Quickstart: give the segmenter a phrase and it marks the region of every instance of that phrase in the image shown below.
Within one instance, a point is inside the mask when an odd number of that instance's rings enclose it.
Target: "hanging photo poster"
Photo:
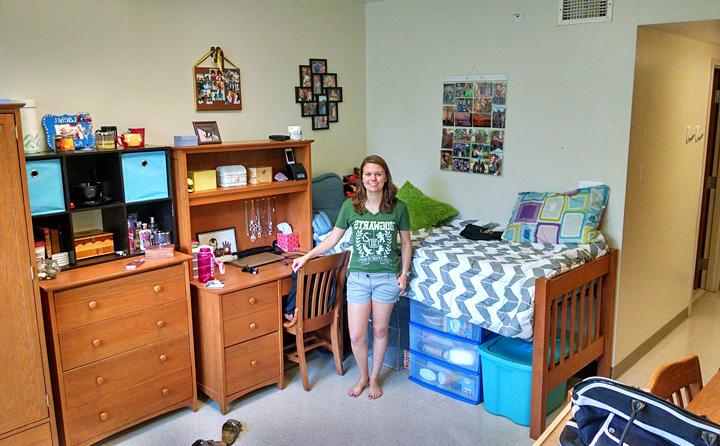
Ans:
[[[465,75],[446,77],[443,84],[443,101],[440,169],[444,170],[495,175],[501,175],[503,167],[507,85],[507,75]]]

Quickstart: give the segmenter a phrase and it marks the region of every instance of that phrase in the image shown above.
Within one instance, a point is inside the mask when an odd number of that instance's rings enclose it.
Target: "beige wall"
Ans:
[[[217,120],[223,140],[264,139],[270,134],[287,133],[287,125],[303,125],[304,138],[314,138],[313,169],[315,174],[328,171],[346,172],[365,155],[364,4],[354,0],[212,0],[206,1],[172,0],[1,0],[0,8],[0,97],[37,99],[40,114],[90,112],[96,125],[145,126],[149,144],[171,144],[173,135],[193,133],[191,122],[195,120]],[[192,65],[212,46],[222,46],[227,56],[241,68],[243,110],[239,112],[194,112]],[[294,103],[294,86],[298,85],[298,65],[307,64],[310,57],[328,58],[330,72],[336,72],[346,100],[339,107],[340,122],[323,131],[312,131],[310,118],[301,118],[299,105]]]
[[[701,125],[701,132],[706,133],[708,104],[712,78],[712,58],[720,64],[720,47],[707,44],[642,26],[638,31],[635,74],[622,251],[616,339],[616,358],[623,358],[674,317],[688,305],[693,284],[706,140],[685,142],[685,126]]]

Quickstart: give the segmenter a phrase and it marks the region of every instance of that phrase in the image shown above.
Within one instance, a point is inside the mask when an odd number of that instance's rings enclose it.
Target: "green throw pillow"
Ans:
[[[412,231],[437,225],[446,221],[460,214],[457,209],[450,205],[433,199],[427,196],[407,180],[397,193],[397,198],[401,200],[406,204],[409,213],[411,229]]]

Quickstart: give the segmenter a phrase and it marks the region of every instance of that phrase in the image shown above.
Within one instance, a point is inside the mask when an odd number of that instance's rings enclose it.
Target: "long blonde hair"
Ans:
[[[356,213],[361,214],[365,212],[365,204],[367,200],[367,192],[363,183],[364,168],[369,163],[378,165],[384,170],[386,177],[386,182],[383,187],[382,193],[382,197],[379,209],[383,212],[390,213],[394,210],[396,203],[397,188],[392,181],[392,177],[388,166],[385,160],[381,157],[377,155],[370,155],[363,160],[360,169],[360,178],[358,182],[358,188],[355,196],[351,199]]]

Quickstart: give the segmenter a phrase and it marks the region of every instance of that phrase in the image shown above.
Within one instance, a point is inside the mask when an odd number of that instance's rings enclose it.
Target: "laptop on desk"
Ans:
[[[256,267],[283,260],[284,258],[282,255],[274,254],[270,252],[264,252],[242,257],[240,257],[236,260],[229,262],[232,265],[239,267],[247,266],[248,267]]]

